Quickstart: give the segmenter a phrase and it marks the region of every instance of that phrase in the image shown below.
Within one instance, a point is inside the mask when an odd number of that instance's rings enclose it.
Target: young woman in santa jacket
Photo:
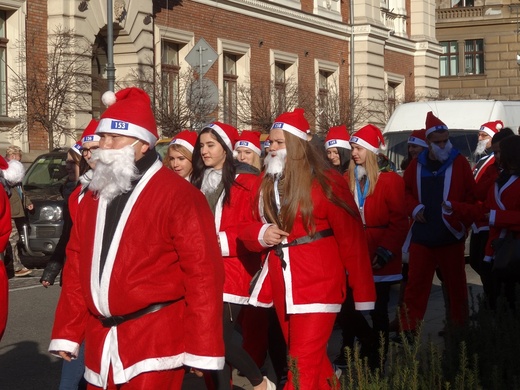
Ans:
[[[268,307],[274,304],[288,347],[289,358],[294,361],[294,370],[290,371],[284,390],[297,388],[304,390],[338,389],[339,385],[327,355],[327,345],[337,315],[346,296],[346,270],[354,292],[354,299],[358,310],[372,309],[375,295],[366,241],[359,214],[345,181],[337,171],[328,168],[326,161],[307,141],[308,124],[301,109],[278,116],[270,131],[270,150],[265,162],[266,168],[259,182],[258,201],[248,223],[243,226],[239,236],[249,249],[267,253],[267,258],[252,292],[250,304]]]
[[[230,389],[231,367],[236,368],[252,383],[254,390],[275,389],[275,385],[262,375],[254,361],[240,345],[234,342],[233,335],[236,320],[243,305],[247,305],[249,298],[249,284],[260,263],[260,255],[247,250],[238,238],[238,229],[240,222],[244,220],[245,211],[250,209],[254,196],[253,187],[257,177],[245,166],[235,166],[233,155],[233,147],[238,137],[238,132],[234,127],[220,122],[214,122],[203,129],[198,136],[193,153],[193,172],[190,181],[203,192],[214,214],[216,232],[224,261],[225,276],[224,293],[224,337],[226,365],[224,370],[211,373],[213,384],[217,390]]]
[[[381,360],[378,355],[380,335],[383,334],[385,343],[385,352],[388,346],[389,324],[388,305],[391,285],[402,280],[402,248],[408,232],[409,224],[404,202],[405,192],[404,180],[396,172],[388,171],[380,172],[377,161],[380,144],[384,144],[383,136],[379,128],[370,124],[354,133],[350,141],[352,148],[352,159],[354,163],[348,173],[349,186],[361,215],[367,239],[376,289],[377,298],[374,310],[370,312],[376,342],[369,354],[369,361],[377,366]],[[369,324],[365,321],[365,327],[369,330]]]
[[[189,181],[190,179],[193,168],[192,161],[192,156],[194,148],[198,135],[195,131],[183,130],[176,135],[170,142],[166,155],[164,158],[164,165],[182,177]]]

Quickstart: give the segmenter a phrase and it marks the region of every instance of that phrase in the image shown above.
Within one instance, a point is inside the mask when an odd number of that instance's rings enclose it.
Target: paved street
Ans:
[[[3,339],[0,343],[0,390],[7,390],[58,389],[61,361],[47,353],[55,306],[59,297],[60,289],[59,284],[45,290],[38,282],[43,270],[37,269],[28,277],[10,279],[10,301],[8,325]],[[442,293],[439,281],[435,280],[431,295],[422,337],[427,341],[429,336],[437,344],[442,345],[442,339],[436,334],[442,328],[445,314]],[[482,292],[482,288],[478,277],[467,265],[468,284],[474,296]],[[187,375],[183,390],[205,390],[204,382],[193,375]],[[340,340],[340,330],[334,330],[329,345],[329,356],[333,359],[337,353]],[[235,375],[234,381],[236,390],[241,389],[248,390],[253,389],[246,379]],[[391,314],[392,319],[398,292],[398,285],[392,289]]]

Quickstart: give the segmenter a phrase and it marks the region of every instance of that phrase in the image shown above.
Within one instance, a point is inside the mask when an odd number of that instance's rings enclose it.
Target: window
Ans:
[[[474,0],[451,0],[451,3],[453,8],[464,7],[473,7],[474,5]]]
[[[289,65],[277,62],[275,64],[274,93],[275,93],[275,107],[276,117],[282,113],[286,110],[286,100],[287,78],[286,72]]]
[[[458,45],[457,41],[447,41],[443,42],[440,42],[442,50],[442,54],[440,56],[440,76],[453,76],[458,74]]]
[[[482,39],[477,39],[475,40],[466,40],[464,46],[464,60],[465,74],[484,74],[484,51],[483,53],[484,44]]]
[[[224,97],[223,102],[223,110],[224,122],[236,127],[237,127],[237,81],[238,77],[237,72],[237,66],[238,56],[233,54],[224,53],[223,86],[223,93]]]
[[[388,107],[388,114],[391,115],[394,111],[399,102],[398,103],[397,94],[397,90],[400,84],[392,82],[388,82],[387,91],[388,99],[387,97]]]
[[[0,116],[7,116],[7,60],[6,56],[8,39],[6,37],[6,11],[0,11]]]
[[[319,117],[317,118],[319,124],[325,124],[329,125],[328,122],[327,117],[329,109],[329,93],[330,83],[329,81],[332,77],[333,73],[324,70],[320,70],[318,76],[318,113]]]
[[[170,113],[177,112],[179,108],[179,73],[180,69],[179,62],[179,44],[163,41],[162,46],[161,71],[162,71],[161,77],[162,95],[162,111]]]

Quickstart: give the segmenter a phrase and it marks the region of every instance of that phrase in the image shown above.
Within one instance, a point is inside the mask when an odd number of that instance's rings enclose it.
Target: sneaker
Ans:
[[[16,271],[14,272],[14,276],[17,277],[21,277],[29,275],[32,273],[32,270],[28,269],[25,267],[18,271]]]

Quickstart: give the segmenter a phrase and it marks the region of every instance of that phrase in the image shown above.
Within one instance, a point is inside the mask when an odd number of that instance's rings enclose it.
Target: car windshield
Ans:
[[[385,142],[388,147],[386,153],[391,162],[393,162],[398,169],[401,165],[402,160],[407,157],[408,144],[407,144],[411,131],[401,131],[401,132],[384,133]],[[473,152],[476,147],[478,140],[478,131],[458,130],[449,130],[452,145],[457,149],[467,158],[470,163],[474,163]]]
[[[67,175],[65,160],[66,156],[52,155],[45,155],[39,157],[31,166],[24,177],[23,184],[26,190],[37,188],[59,187],[66,181]]]
[[[169,146],[169,141],[167,142],[159,142],[155,145],[155,149],[156,151],[159,155],[161,159],[162,160],[163,160],[166,154],[167,150]]]

